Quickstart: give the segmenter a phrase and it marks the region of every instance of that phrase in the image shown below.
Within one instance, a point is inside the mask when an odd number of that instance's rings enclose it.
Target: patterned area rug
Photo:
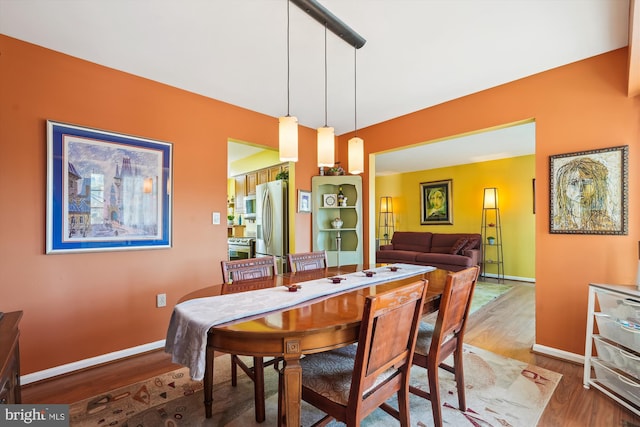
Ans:
[[[121,389],[100,397],[71,405],[71,426],[180,427],[219,426],[236,427],[277,425],[277,373],[269,368],[265,373],[267,396],[266,420],[263,424],[255,423],[252,384],[244,375],[240,375],[238,388],[231,387],[229,377],[229,356],[222,356],[216,359],[213,417],[205,420],[201,383],[190,381],[185,368]],[[443,399],[442,417],[448,425],[476,427],[535,426],[561,378],[560,374],[467,345],[464,354],[467,411],[463,412],[458,409],[456,386],[452,374],[440,369],[441,395]],[[411,425],[419,427],[433,425],[430,403],[411,394]],[[363,426],[397,426],[397,421],[381,410],[377,410],[363,421]],[[302,426],[308,426],[322,417],[322,413],[303,402]],[[418,367],[413,367],[411,383],[421,388],[427,388],[426,370]],[[342,425],[334,422],[330,426]]]
[[[513,288],[513,285],[511,285],[496,283],[483,282],[477,281],[470,310],[470,313],[473,313],[490,302],[505,294]]]
[[[277,374],[272,368],[265,371],[267,403],[267,421],[262,424],[255,423],[253,405],[253,384],[244,374],[240,374],[237,388],[230,385],[230,364],[228,356],[220,356],[215,361],[214,386],[214,417],[208,420],[204,419],[202,383],[190,380],[187,367],[89,399],[72,404],[70,408],[71,426],[84,427],[120,426],[129,427],[227,426],[274,425],[277,415]],[[549,371],[539,372],[539,368],[504,358],[482,350],[468,347],[473,350],[464,356],[467,381],[467,397],[469,404],[476,392],[486,393],[486,399],[493,399],[494,406],[502,400],[512,398],[512,391],[503,387],[507,383],[519,389],[530,384],[526,376],[542,375],[554,385],[545,388],[549,395],[523,396],[525,401],[516,403],[524,407],[518,412],[523,413],[532,398],[538,399],[534,406],[538,412],[535,418],[528,416],[524,418],[537,420],[557,383],[558,375]],[[513,286],[478,282],[471,309],[472,313],[510,290]],[[418,401],[412,401],[412,411],[428,412],[429,419],[421,421],[428,414],[412,413],[412,425],[432,425],[429,402],[412,396]],[[396,425],[394,420],[381,411],[371,415],[367,421],[376,423],[364,425]],[[412,382],[426,384],[426,371],[416,367],[412,373]],[[317,411],[313,408],[305,406],[303,425],[309,425]],[[442,415],[448,420],[460,411],[445,409]],[[473,410],[479,414],[492,409],[486,408],[488,402]],[[441,370],[441,383],[444,388],[448,384],[444,377],[451,375]],[[478,423],[479,426],[499,425],[504,426],[510,424]],[[514,426],[535,425],[515,422]],[[501,388],[494,390],[488,386]],[[454,399],[452,405],[458,407]]]

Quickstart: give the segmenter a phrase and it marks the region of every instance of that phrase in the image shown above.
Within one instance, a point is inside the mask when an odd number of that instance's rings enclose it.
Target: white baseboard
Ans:
[[[51,368],[44,370],[21,376],[20,380],[23,385],[79,370],[109,362],[161,348],[165,347],[165,340],[158,341],[126,349],[94,357]]]
[[[557,349],[537,344],[533,344],[532,350],[537,353],[560,359],[579,364],[584,364],[584,356],[579,354],[572,353]]]
[[[535,278],[531,278],[515,276],[504,275],[503,278],[506,279],[510,280],[526,282],[535,283]],[[498,275],[496,274],[490,273],[484,274],[485,273],[481,274],[481,277],[484,276],[492,278],[498,279]]]

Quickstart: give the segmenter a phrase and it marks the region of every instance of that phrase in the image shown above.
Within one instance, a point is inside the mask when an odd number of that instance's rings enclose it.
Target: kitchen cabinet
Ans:
[[[283,165],[278,165],[268,168],[268,171],[269,181],[273,181],[277,179],[277,176],[281,171],[289,169]]]
[[[258,185],[266,183],[270,181],[269,176],[269,169],[262,169],[256,172],[257,177],[256,180],[256,184]]]
[[[246,182],[245,187],[246,195],[255,195],[256,193],[257,177],[257,172],[254,172],[246,174]]]
[[[288,170],[288,163],[283,163],[247,173],[242,175],[238,175],[234,177],[235,181],[235,215],[241,214],[245,214],[245,207],[244,200],[247,195],[256,195],[256,185],[262,184],[276,180],[277,175],[284,170]]]
[[[235,199],[234,203],[235,215],[244,213],[244,200],[246,193],[245,187],[246,183],[246,179],[244,175],[235,177]]]
[[[636,414],[640,416],[640,292],[634,285],[621,285],[589,284],[588,312],[583,383],[585,388],[593,387]],[[596,325],[598,333],[593,332]]]
[[[0,404],[17,404],[21,403],[20,373],[19,336],[19,322],[22,316],[22,311],[6,312],[0,319]]]
[[[327,251],[328,265],[332,266],[363,263],[362,186],[362,178],[358,176],[316,176],[312,177],[312,187],[313,251],[323,250]],[[336,201],[332,204],[330,200],[332,195],[338,196],[341,187],[347,202],[342,206]],[[343,222],[339,229],[333,226],[339,222]],[[335,222],[336,218],[340,220]]]

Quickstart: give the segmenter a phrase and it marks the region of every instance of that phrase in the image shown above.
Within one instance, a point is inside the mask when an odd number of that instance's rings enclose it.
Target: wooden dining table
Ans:
[[[208,419],[212,416],[214,357],[216,352],[258,357],[281,357],[284,361],[282,370],[283,416],[277,421],[279,425],[300,427],[302,376],[300,360],[303,355],[325,351],[351,344],[357,341],[366,296],[393,289],[423,278],[429,280],[423,315],[437,311],[447,272],[440,269],[428,272],[423,272],[403,278],[330,295],[305,302],[299,305],[211,327],[207,335],[205,372],[204,377],[204,396],[205,414]],[[184,296],[180,301],[229,293],[242,292],[269,287],[300,285],[298,292],[304,292],[304,282],[366,270],[360,265],[350,265],[303,272],[282,274],[269,278],[248,280],[204,288]]]

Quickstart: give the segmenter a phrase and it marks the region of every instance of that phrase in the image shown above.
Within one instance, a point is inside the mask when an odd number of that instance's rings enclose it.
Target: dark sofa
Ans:
[[[376,254],[376,263],[401,263],[427,265],[450,271],[459,271],[481,263],[481,235],[474,233],[442,233],[420,232],[402,232],[398,231],[393,234],[391,244],[381,245]]]

